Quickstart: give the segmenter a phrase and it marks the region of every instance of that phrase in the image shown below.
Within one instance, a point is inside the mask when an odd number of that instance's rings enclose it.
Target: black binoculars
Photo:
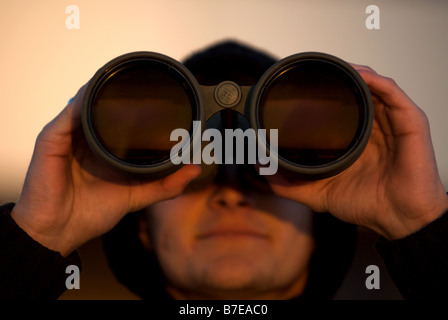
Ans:
[[[174,172],[191,158],[186,153],[195,141],[201,142],[207,120],[223,109],[231,109],[241,114],[249,121],[251,129],[260,134],[254,134],[255,141],[278,166],[282,170],[290,173],[301,179],[321,179],[338,174],[354,163],[363,151],[369,139],[373,121],[373,104],[370,92],[362,78],[351,65],[332,55],[316,52],[299,53],[278,61],[252,86],[241,86],[228,80],[210,87],[201,85],[187,68],[177,61],[162,54],[150,52],[134,52],[117,57],[98,70],[90,82],[83,101],[82,122],[85,135],[90,147],[97,156],[108,164],[125,173],[146,178],[158,178]],[[173,132],[187,132],[190,139],[173,139]],[[186,160],[180,163],[173,161],[173,157]],[[217,144],[217,139],[209,140]]]

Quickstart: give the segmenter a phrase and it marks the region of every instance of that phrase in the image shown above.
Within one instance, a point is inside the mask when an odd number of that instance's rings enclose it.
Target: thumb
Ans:
[[[326,206],[322,185],[326,185],[331,179],[320,180],[316,181],[310,180],[292,180],[278,173],[271,176],[266,176],[266,177],[271,189],[277,196],[292,200],[303,204],[309,207],[314,211],[319,212],[327,211]]]
[[[160,180],[161,188],[168,197],[173,197],[179,195],[191,181],[199,176],[202,170],[201,166],[192,164],[190,165],[185,165],[179,170],[173,174],[166,177]]]
[[[133,210],[138,210],[159,201],[170,199],[180,195],[189,183],[200,175],[202,168],[198,165],[189,164],[184,166],[174,173],[168,176],[158,180],[145,182],[141,192],[132,193],[137,197],[132,200],[133,205]]]

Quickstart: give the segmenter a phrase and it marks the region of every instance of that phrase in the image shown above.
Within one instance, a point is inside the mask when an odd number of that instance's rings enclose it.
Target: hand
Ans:
[[[59,115],[42,130],[37,139],[34,152],[21,195],[11,214],[16,223],[34,239],[48,248],[59,252],[65,257],[85,242],[112,229],[126,213],[141,209],[155,202],[177,196],[181,193],[185,186],[200,173],[200,167],[188,164],[174,174],[156,181],[144,181],[125,178],[100,163],[91,152],[84,137],[81,125],[81,105],[86,86],[80,89],[75,98]]]
[[[393,80],[379,75],[369,67],[354,65],[369,87],[373,97],[375,112],[372,134],[368,144],[360,158],[349,168],[339,175],[319,181],[291,181],[279,175],[267,177],[275,194],[304,203],[319,212],[328,211],[341,220],[370,228],[388,239],[402,238],[418,230],[441,215],[448,207],[448,199],[439,177],[430,135],[429,123],[425,115],[397,85]]]

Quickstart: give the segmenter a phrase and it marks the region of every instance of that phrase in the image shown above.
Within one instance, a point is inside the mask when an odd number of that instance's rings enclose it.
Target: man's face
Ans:
[[[311,234],[312,226],[312,211],[305,206],[276,196],[270,192],[262,191],[254,187],[242,187],[240,172],[229,170],[225,174],[227,181],[219,184],[213,183],[193,192],[187,192],[176,198],[153,205],[147,212],[149,241],[158,258],[168,280],[168,290],[176,298],[190,298],[257,299],[261,298],[274,299],[284,299],[293,297],[301,293],[306,283],[309,263],[314,247],[314,241]]]

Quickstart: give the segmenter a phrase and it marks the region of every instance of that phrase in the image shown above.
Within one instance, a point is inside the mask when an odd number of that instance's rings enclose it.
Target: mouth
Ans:
[[[243,229],[235,228],[216,228],[218,229],[209,230],[198,235],[197,238],[199,240],[223,239],[235,239],[250,238],[254,239],[267,240],[268,236],[256,230],[247,229],[241,228]]]

